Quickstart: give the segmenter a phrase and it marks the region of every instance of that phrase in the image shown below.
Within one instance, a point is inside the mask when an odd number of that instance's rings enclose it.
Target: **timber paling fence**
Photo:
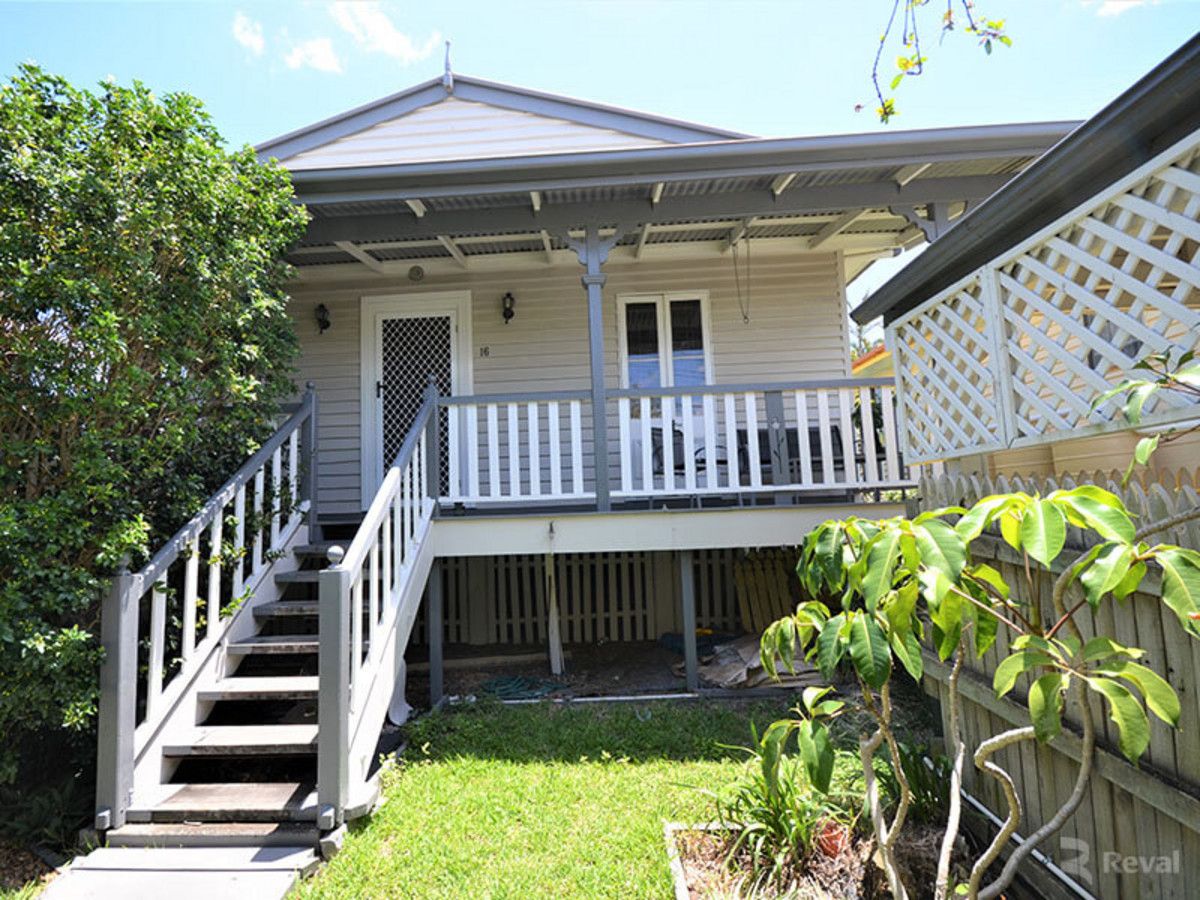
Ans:
[[[1185,633],[1175,615],[1162,603],[1157,572],[1152,570],[1140,590],[1122,603],[1106,598],[1095,617],[1085,614],[1078,619],[1086,639],[1101,631],[1123,644],[1145,649],[1144,663],[1170,682],[1178,694],[1183,708],[1178,730],[1150,715],[1150,746],[1137,767],[1128,763],[1117,749],[1116,728],[1098,702],[1091,703],[1098,734],[1093,777],[1080,807],[1059,833],[1046,839],[1039,849],[1089,894],[1101,898],[1200,898],[1200,641]],[[994,477],[952,474],[921,480],[919,505],[924,509],[970,504],[990,494],[1018,491],[1041,494],[1090,482],[1120,495],[1138,523],[1150,523],[1198,504],[1199,469],[1156,481],[1136,479],[1122,489],[1119,473],[1084,473],[1073,476]],[[964,770],[964,789],[1002,819],[1007,812],[998,782],[974,769],[969,755],[983,738],[1029,723],[1024,701],[1030,678],[1024,675],[1007,698],[997,699],[991,687],[994,669],[1008,654],[1012,636],[1002,623],[995,645],[981,658],[969,657],[959,681],[963,734],[969,754]],[[1024,811],[1018,834],[1026,836],[1042,825],[1070,795],[1078,769],[1080,742],[1069,708],[1063,733],[1048,746],[1026,740],[996,754],[992,759],[1012,774]],[[997,567],[1017,596],[1030,597],[1024,559],[997,536],[985,534],[973,546],[973,559]],[[1058,573],[1092,542],[1080,529],[1069,528],[1061,565],[1048,571],[1031,562],[1032,593],[1046,621],[1052,616],[1051,590]],[[1032,859],[1022,868],[1039,893],[1050,898],[1080,895]],[[943,726],[948,726],[948,667],[927,656],[925,691],[941,700]],[[1194,522],[1150,539],[1200,549],[1200,523]],[[1082,596],[1075,585],[1067,596],[1069,607]]]

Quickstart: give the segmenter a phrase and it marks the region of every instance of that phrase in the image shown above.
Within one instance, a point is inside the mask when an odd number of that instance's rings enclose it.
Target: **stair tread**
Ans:
[[[239,677],[222,678],[210,687],[199,689],[198,694],[200,700],[290,698],[303,699],[317,694],[319,683],[319,676],[255,676]]]
[[[255,607],[253,612],[256,617],[303,616],[316,616],[319,612],[319,603],[315,600],[286,600],[280,601],[263,603]]]
[[[280,822],[307,822],[316,820],[317,798],[314,784],[306,782],[237,782],[233,783],[198,783],[161,786],[136,796],[134,805],[128,812],[128,821],[134,823],[199,822],[213,823]]]
[[[319,582],[320,570],[297,570],[291,572],[279,573],[274,576],[275,582],[279,584],[314,583]]]
[[[313,846],[319,837],[319,831],[313,824],[289,822],[159,822],[142,824],[127,824],[106,833],[107,846],[114,847],[229,846]]]
[[[163,746],[163,755],[170,756],[228,755],[251,754],[289,754],[315,752],[319,727],[314,724],[274,724],[270,725],[233,725],[197,726],[187,738],[186,742],[170,743]]]
[[[282,652],[317,652],[319,645],[318,635],[259,635],[249,637],[237,642],[229,643],[228,648],[229,653]]]

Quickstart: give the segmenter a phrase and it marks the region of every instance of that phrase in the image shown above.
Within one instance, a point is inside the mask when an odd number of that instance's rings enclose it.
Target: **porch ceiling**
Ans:
[[[513,254],[539,255],[550,263],[582,225],[595,224],[621,232],[620,245],[635,248],[635,259],[646,249],[670,245],[709,245],[722,253],[743,237],[805,251],[892,252],[925,239],[912,217],[950,221],[997,190],[1069,130],[1069,123],[771,141],[736,141],[635,151],[574,154],[572,159],[512,160],[502,171],[459,165],[390,167],[293,173],[298,196],[312,216],[307,232],[290,257],[295,266],[310,267],[353,263],[382,271],[388,262],[449,258],[466,267],[472,258]]]

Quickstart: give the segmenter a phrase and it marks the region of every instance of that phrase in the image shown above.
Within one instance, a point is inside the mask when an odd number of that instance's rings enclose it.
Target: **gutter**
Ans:
[[[865,324],[883,315],[886,325],[994,258],[997,246],[1011,247],[1080,204],[1103,186],[1116,181],[1200,127],[1200,35],[1197,35],[1089,120],[1083,123],[1041,158],[929,246],[920,259],[897,274],[850,314],[856,323]]]

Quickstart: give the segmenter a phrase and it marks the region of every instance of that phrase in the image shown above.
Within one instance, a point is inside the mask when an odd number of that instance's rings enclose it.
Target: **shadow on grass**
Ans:
[[[406,726],[406,759],[442,760],[465,757],[523,762],[577,762],[583,759],[623,758],[633,762],[657,760],[689,761],[743,759],[744,755],[734,748],[751,743],[751,723],[760,730],[787,713],[789,703],[785,699],[756,701],[682,700],[608,704],[593,703],[569,705],[539,704],[507,706],[490,699],[425,715]]]

